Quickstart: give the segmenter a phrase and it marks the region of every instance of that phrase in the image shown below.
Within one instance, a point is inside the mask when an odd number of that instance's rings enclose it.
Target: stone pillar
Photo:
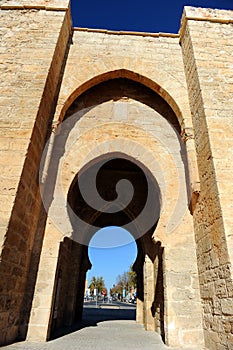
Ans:
[[[155,325],[154,318],[152,314],[152,307],[154,299],[155,284],[154,277],[154,265],[150,258],[146,254],[145,258],[144,269],[144,325],[146,330],[155,330]]]
[[[137,299],[136,312],[136,322],[140,324],[144,324],[143,317],[143,301],[142,301],[139,299]]]
[[[232,25],[233,11],[204,9],[185,7],[180,34],[180,39],[182,50],[194,130],[194,135],[200,183],[200,196],[194,212],[195,233],[197,245],[197,253],[201,293],[204,309],[204,318],[205,340],[206,346],[211,349],[231,349],[233,345],[232,323],[233,311],[233,285],[232,281],[233,253],[233,233],[232,206],[233,188],[232,184],[233,164],[233,127],[232,90],[233,83],[232,68],[233,46],[233,32]]]
[[[80,284],[80,271],[83,265],[83,246],[76,242],[72,241],[72,248],[70,254],[69,260],[68,277],[68,283],[66,287],[67,291],[65,304],[66,306],[66,310],[65,325],[69,326],[72,325],[76,317],[77,295],[81,293],[81,300],[83,304],[83,299],[84,293]],[[86,275],[86,269],[85,272]]]
[[[192,215],[194,211],[200,194],[200,182],[198,170],[196,152],[194,140],[194,135],[193,126],[190,127],[185,127],[181,135],[186,147],[187,155],[187,160],[188,162],[187,167],[188,173],[186,174],[187,178],[187,182],[189,185],[187,186],[189,193],[188,192],[189,209]]]
[[[164,248],[162,247],[161,246],[159,241],[156,247],[156,255],[154,261],[154,281],[155,287],[154,298],[152,306],[152,315],[154,316],[155,330],[155,331],[159,333],[164,341],[165,341],[164,317],[164,264],[164,260],[163,256]]]
[[[160,221],[154,235],[158,242],[162,242],[161,251],[159,249],[157,255],[160,259],[160,264],[163,272],[162,281],[164,287],[163,296],[164,302],[162,316],[160,325],[161,329],[161,334],[165,341],[166,345],[177,347],[188,348],[196,346],[203,347],[204,343],[202,316],[202,310],[198,279],[197,262],[193,223],[193,219],[187,207],[186,213],[176,228],[171,232],[165,233],[162,215]],[[157,284],[156,293],[162,290]],[[163,241],[160,239],[164,234]],[[155,297],[155,301],[160,299]]]
[[[52,313],[56,290],[55,291],[56,280],[58,276],[56,276],[60,246],[60,239],[61,233],[54,228],[52,224],[48,222],[47,224],[46,233],[43,244],[37,279],[35,289],[29,323],[27,336],[27,340],[32,341],[44,341],[48,340],[52,323]]]
[[[137,295],[136,314],[136,322],[143,325],[144,323],[144,304],[143,306],[144,300],[144,278],[143,274],[144,266],[144,254],[142,250],[142,246],[137,241],[138,251],[137,258],[133,266],[133,271],[135,271],[137,275]]]

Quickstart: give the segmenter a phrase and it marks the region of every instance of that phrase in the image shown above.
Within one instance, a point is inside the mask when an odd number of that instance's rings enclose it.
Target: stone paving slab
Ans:
[[[162,341],[160,335],[152,331],[145,331],[143,326],[136,323],[135,319],[136,313],[135,307],[128,307],[120,306],[120,309],[116,310],[111,308],[106,309],[96,308],[92,305],[85,305],[83,312],[83,321],[80,322],[72,328],[64,328],[57,334],[57,338],[48,342],[44,343],[21,342],[2,347],[1,350],[75,350],[126,350],[130,349],[137,350],[178,350],[178,349],[167,347]],[[203,350],[199,348],[195,349],[191,350]]]
[[[5,350],[19,350],[24,349],[37,350],[82,350],[92,350],[97,349],[116,350],[123,349],[127,350],[131,348],[137,350],[141,349],[148,350],[156,350],[169,349],[162,342],[160,336],[154,332],[146,332],[141,325],[136,324],[136,321],[122,320],[120,321],[106,321],[98,323],[96,327],[87,327],[46,343],[39,343],[23,342],[10,345],[1,348]]]
[[[87,327],[46,343],[40,343],[22,342],[0,348],[3,350],[27,350],[25,349],[36,350],[104,350],[102,349],[111,350],[126,350],[130,349],[139,350],[169,350],[167,349],[175,350],[174,348],[170,348],[163,344],[161,338],[157,333],[144,330],[143,326],[138,324],[134,321],[128,320],[122,320],[118,321],[106,321],[98,323],[96,327]]]

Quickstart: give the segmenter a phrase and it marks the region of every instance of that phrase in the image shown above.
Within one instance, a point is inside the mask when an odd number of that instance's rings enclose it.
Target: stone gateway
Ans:
[[[92,266],[87,253],[89,242],[99,228],[112,225],[124,227],[131,233],[137,244],[138,254],[133,267],[137,274],[137,322],[143,324],[146,330],[158,332],[166,344],[181,349],[196,347],[214,350],[233,350],[233,185],[233,11],[184,7],[179,34],[122,32],[73,28],[68,0],[10,0],[0,0],[0,55],[1,86],[0,103],[0,175],[1,179],[0,200],[1,257],[0,264],[0,344],[5,345],[18,340],[45,341],[50,339],[54,331],[65,325],[71,325],[82,318],[83,296],[87,271]]]

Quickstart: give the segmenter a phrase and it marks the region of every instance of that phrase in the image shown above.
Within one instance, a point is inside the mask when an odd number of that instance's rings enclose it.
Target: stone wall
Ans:
[[[187,7],[184,13],[181,31],[181,40],[192,115],[200,181],[200,195],[194,216],[200,284],[204,310],[204,323],[206,346],[210,349],[231,349],[233,345],[233,289],[232,280],[233,246],[232,231],[233,227],[232,214],[233,205],[231,200],[233,192],[232,182],[233,166],[233,116],[231,95],[233,91],[232,61],[233,53],[233,38],[232,34],[233,12],[220,10],[197,9]]]
[[[0,58],[4,63],[1,67],[1,95],[0,99],[1,113],[1,126],[0,131],[1,137],[0,156],[1,191],[0,196],[1,204],[1,241],[2,249],[0,273],[1,287],[1,311],[0,316],[1,336],[0,343],[4,344],[12,341],[17,338],[19,332],[21,307],[24,305],[23,300],[28,275],[35,234],[39,228],[42,240],[43,235],[42,222],[38,221],[43,210],[41,203],[38,185],[38,172],[41,154],[48,131],[51,127],[52,118],[58,92],[58,88],[70,34],[71,23],[66,1],[60,1],[60,6],[63,2],[63,10],[57,10],[53,3],[48,10],[42,1],[33,7],[28,1],[18,3],[9,1],[1,1],[0,19],[1,23],[1,49]],[[42,245],[38,241],[38,246]]]

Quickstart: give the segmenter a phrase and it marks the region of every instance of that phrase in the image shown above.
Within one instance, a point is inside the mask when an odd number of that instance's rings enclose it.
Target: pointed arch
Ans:
[[[61,123],[68,109],[77,98],[82,94],[93,87],[101,83],[105,82],[109,80],[120,78],[125,78],[132,81],[139,83],[150,89],[156,93],[163,98],[166,103],[171,107],[175,114],[181,127],[183,126],[183,118],[181,110],[178,105],[174,99],[167,90],[166,90],[156,82],[147,77],[135,72],[125,69],[116,69],[118,70],[109,71],[93,77],[75,89],[70,95],[65,102],[61,111],[59,119]],[[175,79],[171,76],[168,77],[172,80]]]

